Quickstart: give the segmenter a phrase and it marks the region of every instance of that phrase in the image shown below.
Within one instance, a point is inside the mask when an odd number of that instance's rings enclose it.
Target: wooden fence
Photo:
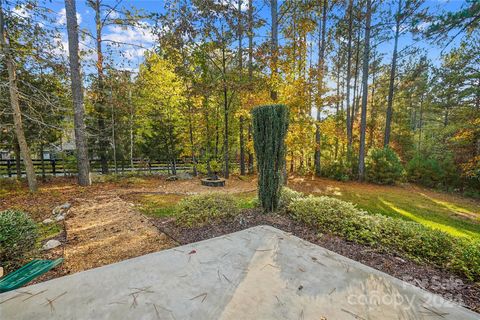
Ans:
[[[134,171],[145,172],[159,172],[172,173],[172,164],[164,160],[147,161],[149,160],[133,160],[133,168],[129,162],[117,162],[117,166],[116,169],[113,162],[109,162],[109,172],[116,173],[114,172],[121,173]],[[47,160],[33,159],[34,168],[37,175],[66,176],[76,175],[77,173],[76,163],[71,161],[60,159]],[[17,164],[15,159],[7,160],[0,159],[0,177],[11,177],[17,175]],[[178,160],[175,167],[177,172],[192,170],[192,163],[184,160]],[[91,172],[101,173],[101,165],[100,160],[90,160]],[[22,176],[25,175],[25,168],[21,160],[19,170]]]

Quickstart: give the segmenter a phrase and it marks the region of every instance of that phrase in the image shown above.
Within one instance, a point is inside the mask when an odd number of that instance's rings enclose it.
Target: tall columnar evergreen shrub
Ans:
[[[257,159],[258,173],[258,188],[259,200],[265,211],[270,212],[276,210],[278,206],[280,191],[282,183],[282,171],[285,161],[285,137],[287,133],[289,117],[288,114],[288,108],[284,105],[267,105],[254,108],[252,112],[253,118],[253,127],[254,147]]]

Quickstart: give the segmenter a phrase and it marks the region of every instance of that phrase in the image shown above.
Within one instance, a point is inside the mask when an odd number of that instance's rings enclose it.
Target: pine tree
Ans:
[[[69,55],[71,75],[71,83],[74,111],[75,140],[77,157],[78,180],[79,185],[86,186],[91,184],[90,176],[89,175],[90,167],[88,155],[87,140],[85,134],[84,111],[84,101],[82,83],[80,71],[78,32],[78,25],[76,15],[76,7],[75,0],[65,0],[67,27],[69,43]]]
[[[0,50],[5,58],[8,74],[9,83],[8,84],[10,96],[10,103],[12,108],[15,132],[20,151],[25,165],[27,178],[30,191],[35,192],[38,187],[34,168],[30,153],[30,149],[26,140],[23,126],[21,109],[20,108],[20,98],[17,83],[17,77],[15,63],[10,45],[7,38],[7,30],[5,30],[5,21],[3,12],[2,1],[0,1]]]

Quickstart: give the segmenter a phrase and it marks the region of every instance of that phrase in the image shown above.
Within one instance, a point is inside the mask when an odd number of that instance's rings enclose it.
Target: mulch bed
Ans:
[[[174,219],[168,218],[152,218],[152,222],[163,232],[182,245],[216,237],[260,225],[269,225],[290,233],[298,237],[321,246],[325,248],[388,274],[431,292],[442,296],[446,299],[461,304],[474,311],[480,312],[480,285],[458,275],[426,265],[402,258],[393,253],[348,241],[332,235],[319,235],[309,227],[302,223],[293,220],[287,217],[274,214],[263,214],[256,209],[244,211],[232,221],[223,221],[200,227],[188,228],[180,227],[175,224]]]

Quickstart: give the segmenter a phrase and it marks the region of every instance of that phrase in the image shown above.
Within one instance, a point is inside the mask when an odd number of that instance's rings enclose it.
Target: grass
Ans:
[[[184,197],[183,195],[169,194],[164,194],[160,195],[156,194],[150,194],[146,195],[143,195],[139,198],[137,200],[140,205],[139,210],[147,216],[151,216],[159,218],[172,216],[174,213],[176,204]]]
[[[382,186],[352,182],[341,182],[325,179],[317,179],[313,180],[296,178],[289,186],[295,189],[307,193],[329,195],[339,199],[354,203],[360,208],[370,213],[379,213],[383,215],[416,222],[429,227],[442,230],[454,236],[480,240],[480,203],[474,200],[458,196],[409,185],[405,186]]]
[[[38,223],[37,226],[38,226],[38,230],[37,247],[40,248],[41,246],[41,242],[47,239],[53,238],[61,233],[63,229],[61,225],[57,223],[53,223],[49,224],[46,225],[42,223]]]

